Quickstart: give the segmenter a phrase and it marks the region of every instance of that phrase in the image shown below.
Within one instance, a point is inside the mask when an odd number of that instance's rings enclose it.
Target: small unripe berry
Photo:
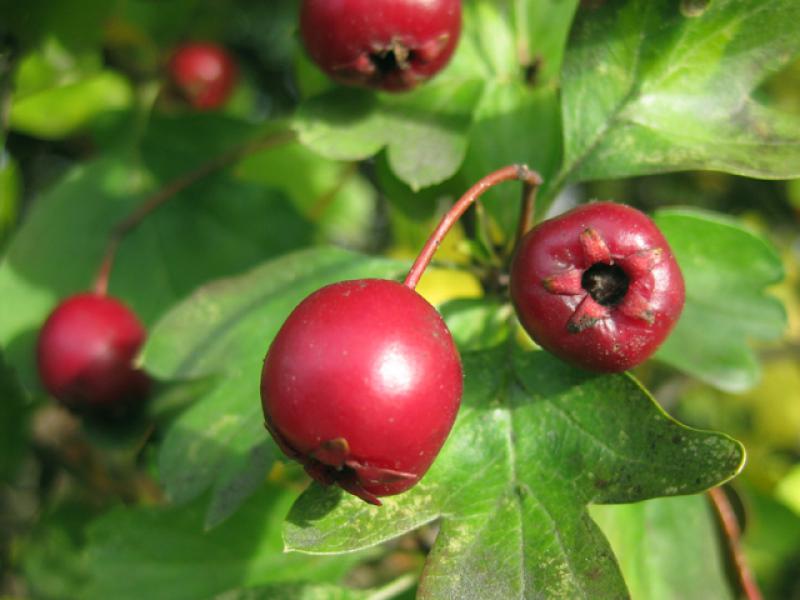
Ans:
[[[446,66],[455,50],[461,31],[461,0],[305,0],[301,8],[300,31],[304,44],[312,60],[331,77],[340,83],[392,91],[408,90],[429,79]]]
[[[678,320],[684,304],[685,292],[682,274],[667,242],[653,221],[635,208],[608,202],[599,202],[582,206],[538,225],[521,240],[513,261],[510,284],[512,297],[520,322],[538,344],[566,361],[591,371],[616,372],[632,368],[651,356],[666,338]]]
[[[147,393],[150,383],[149,378],[134,366],[133,361],[145,338],[145,330],[131,310],[115,299],[92,293],[84,293],[70,297],[59,304],[48,317],[38,337],[37,356],[40,377],[47,391],[68,407],[78,410],[115,410],[142,399]]]
[[[335,484],[371,503],[380,504],[378,497],[400,493],[415,485],[434,461],[455,420],[462,393],[462,370],[459,356],[448,329],[437,311],[412,289],[394,281],[374,279],[341,282],[321,288],[301,302],[289,316],[272,343],[265,360],[261,381],[261,395],[267,427],[286,454],[303,464],[310,476],[324,484]]]

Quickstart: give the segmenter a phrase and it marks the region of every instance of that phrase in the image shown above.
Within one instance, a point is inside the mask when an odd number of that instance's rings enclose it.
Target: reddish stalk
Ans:
[[[404,284],[412,289],[416,287],[421,277],[442,241],[451,228],[473,203],[484,193],[489,189],[503,182],[513,180],[519,180],[534,188],[541,184],[542,180],[539,174],[524,165],[511,165],[500,169],[484,177],[472,186],[453,206],[442,219],[437,227],[427,241],[406,277]]]
[[[531,228],[534,221],[535,202],[538,186],[526,181],[523,184],[520,217],[519,215],[518,226],[514,244],[514,248]]]
[[[722,487],[709,489],[708,494],[717,513],[728,543],[729,548],[738,574],[743,593],[748,600],[762,600],[762,596],[754,577],[750,569],[740,543],[741,532],[735,512]]]
[[[292,141],[296,135],[290,131],[280,131],[235,147],[204,163],[195,169],[179,176],[169,182],[149,197],[128,216],[117,224],[110,233],[103,259],[97,273],[93,288],[97,295],[106,295],[109,279],[120,243],[125,236],[133,230],[149,215],[177,194],[216,171],[258,152]]]

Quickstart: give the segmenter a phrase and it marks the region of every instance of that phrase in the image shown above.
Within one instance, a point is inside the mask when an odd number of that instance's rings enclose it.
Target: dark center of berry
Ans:
[[[630,281],[628,276],[622,268],[617,265],[611,265],[603,263],[596,263],[583,273],[581,281],[582,286],[596,302],[606,307],[614,306],[621,302],[627,292]]]
[[[388,75],[398,71],[408,69],[413,58],[413,51],[406,48],[399,43],[395,43],[394,45],[387,49],[370,53],[370,59],[377,71],[383,75]]]

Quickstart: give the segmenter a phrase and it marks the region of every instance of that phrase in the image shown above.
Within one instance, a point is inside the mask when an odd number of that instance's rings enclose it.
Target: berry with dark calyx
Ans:
[[[40,332],[37,347],[37,358],[40,377],[47,391],[68,407],[78,411],[117,413],[146,397],[151,382],[146,374],[134,367],[133,361],[146,336],[144,328],[132,311],[116,299],[95,293],[83,293],[71,297],[61,302],[49,316]]]
[[[323,484],[334,484],[372,504],[380,505],[378,497],[401,493],[417,483],[437,456],[455,420],[462,393],[462,370],[459,356],[449,331],[437,311],[412,288],[391,280],[367,279],[339,282],[322,288],[307,297],[292,312],[276,336],[266,356],[261,379],[261,397],[267,428],[287,455],[303,464],[309,475]]]
[[[204,42],[185,43],[175,50],[169,61],[168,71],[173,87],[197,110],[211,110],[221,107],[229,98],[238,78],[238,72],[235,61],[224,48],[216,44]]]
[[[449,61],[456,47],[461,31],[461,0],[303,0],[300,18],[300,31],[305,47],[313,61],[332,78],[340,83],[390,91],[406,91],[437,74]]]
[[[653,221],[636,209],[611,202],[598,202],[582,206],[538,225],[524,236],[517,249],[512,266],[510,285],[513,302],[522,325],[539,345],[566,361],[588,370],[599,372],[620,372],[636,366],[652,355],[666,338],[678,320],[684,304],[685,292],[682,274],[667,242]]]

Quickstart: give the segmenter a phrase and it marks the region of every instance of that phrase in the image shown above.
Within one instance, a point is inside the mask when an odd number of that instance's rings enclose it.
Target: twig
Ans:
[[[191,171],[175,178],[149,197],[128,216],[117,224],[110,233],[103,259],[95,279],[94,288],[95,293],[102,295],[106,294],[109,279],[119,245],[124,237],[133,230],[150,214],[177,194],[216,171],[255,153],[292,141],[296,137],[292,131],[280,131],[235,147],[203,164]]]
[[[513,248],[515,250],[520,241],[533,225],[535,212],[535,202],[538,189],[538,185],[533,185],[526,181],[523,185],[520,214]]]
[[[740,540],[741,532],[734,510],[724,491],[720,486],[709,490],[708,495],[719,517],[740,581],[743,593],[748,600],[762,600],[762,596],[742,549]]]

